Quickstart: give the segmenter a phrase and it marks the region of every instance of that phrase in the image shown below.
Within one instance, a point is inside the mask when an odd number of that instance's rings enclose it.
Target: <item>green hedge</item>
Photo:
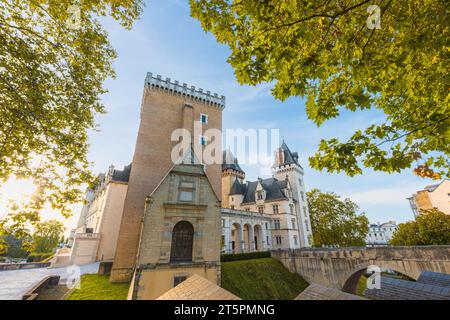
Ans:
[[[267,258],[271,257],[270,251],[262,251],[260,252],[241,253],[235,254],[225,254],[221,255],[221,262],[233,261],[244,260],[256,259],[263,258]]]
[[[27,257],[27,262],[41,262],[53,256],[55,254],[52,252],[44,253],[34,252],[33,253],[29,253],[31,254]]]

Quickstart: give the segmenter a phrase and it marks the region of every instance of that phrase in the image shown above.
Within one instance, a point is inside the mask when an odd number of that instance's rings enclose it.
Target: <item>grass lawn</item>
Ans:
[[[361,275],[360,279],[359,279],[356,291],[356,294],[360,296],[365,297],[364,295],[364,291],[367,287],[367,276],[363,275]]]
[[[229,262],[222,262],[222,268],[221,279],[223,288],[246,300],[260,300],[264,299],[273,300],[292,300],[309,285],[299,274],[289,272],[279,261],[273,258],[263,258],[259,259],[245,260]]]
[[[109,283],[109,275],[86,274],[81,276],[81,288],[75,290],[71,292],[67,299],[68,300],[126,300],[130,283]]]

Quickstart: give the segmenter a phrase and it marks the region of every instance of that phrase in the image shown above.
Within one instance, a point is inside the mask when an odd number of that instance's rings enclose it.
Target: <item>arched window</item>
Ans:
[[[171,251],[170,258],[170,262],[191,262],[192,260],[193,243],[194,229],[191,223],[186,221],[182,221],[177,223],[174,227],[172,234]]]

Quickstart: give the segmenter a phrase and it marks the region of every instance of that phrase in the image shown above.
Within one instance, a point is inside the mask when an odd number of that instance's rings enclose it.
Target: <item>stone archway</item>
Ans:
[[[242,228],[240,224],[235,222],[231,224],[231,230],[230,245],[230,249],[232,253],[241,253],[242,251],[242,243],[243,239],[242,234]]]
[[[363,275],[371,264],[367,263],[368,264],[359,265],[344,278],[342,284],[342,291],[352,294],[356,294],[359,280]],[[411,279],[415,280],[418,278],[415,276],[410,274],[405,270],[397,268],[392,266],[387,263],[381,263],[377,262],[377,264],[372,265],[378,267],[382,270],[388,269],[396,272],[410,278]]]
[[[192,262],[192,256],[194,236],[194,227],[190,222],[186,221],[179,221],[174,227],[172,232],[172,236],[170,258],[170,263],[188,262]]]

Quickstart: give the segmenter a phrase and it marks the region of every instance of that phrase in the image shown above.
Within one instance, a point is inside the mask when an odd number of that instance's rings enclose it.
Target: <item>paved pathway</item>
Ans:
[[[38,268],[34,269],[17,270],[5,271],[0,271],[0,300],[21,300],[26,291],[45,277],[49,275],[60,275],[62,280],[63,280],[71,275],[70,270],[68,273],[67,268]],[[80,270],[81,274],[92,273],[97,273],[99,265],[99,263],[89,264],[80,266]]]

